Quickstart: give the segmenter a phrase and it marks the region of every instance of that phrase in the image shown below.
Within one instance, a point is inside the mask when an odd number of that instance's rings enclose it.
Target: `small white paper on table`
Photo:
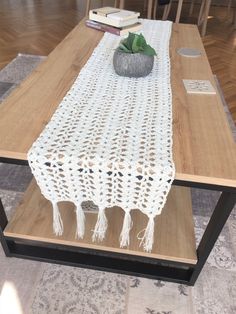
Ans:
[[[191,80],[183,79],[183,82],[187,93],[192,94],[216,94],[216,92],[213,86],[209,80]]]

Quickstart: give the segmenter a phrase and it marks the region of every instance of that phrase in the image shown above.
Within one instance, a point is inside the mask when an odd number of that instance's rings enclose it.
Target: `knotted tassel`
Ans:
[[[120,236],[120,247],[124,247],[129,246],[130,240],[130,231],[132,227],[132,221],[131,216],[129,211],[127,211],[125,212],[125,216],[124,218],[122,230]]]
[[[99,208],[98,217],[95,227],[93,231],[93,235],[92,238],[93,242],[97,240],[102,241],[105,237],[105,235],[107,228],[108,225],[107,220],[105,213],[105,209],[103,208]]]
[[[53,204],[53,228],[54,232],[57,236],[61,236],[63,232],[63,224],[59,210],[57,203],[53,203],[52,206]]]
[[[153,216],[149,216],[149,220],[146,229],[144,231],[144,236],[142,237],[140,242],[140,246],[143,245],[145,251],[147,252],[151,252],[154,240],[154,218]]]
[[[85,229],[85,215],[83,210],[80,204],[77,204],[76,209],[76,219],[77,223],[76,236],[78,238],[82,238],[84,237]]]

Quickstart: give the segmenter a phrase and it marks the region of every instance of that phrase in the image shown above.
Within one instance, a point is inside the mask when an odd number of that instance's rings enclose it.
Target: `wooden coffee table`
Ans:
[[[110,224],[105,241],[98,243],[91,242],[91,230],[94,226],[96,218],[95,213],[86,213],[86,233],[83,240],[75,240],[75,216],[73,207],[70,203],[62,202],[61,209],[64,225],[64,234],[60,237],[54,236],[52,228],[52,212],[50,204],[41,194],[37,185],[33,179],[12,219],[8,222],[3,207],[0,202],[0,239],[6,255],[11,256],[85,267],[162,279],[192,285],[194,284],[224,225],[236,201],[236,149],[219,94],[213,95],[187,95],[181,79],[208,79],[216,88],[214,80],[197,28],[192,25],[175,24],[173,28],[170,46],[173,101],[173,150],[176,169],[176,176],[163,213],[156,218],[155,241],[153,251],[148,254],[140,248],[136,235],[145,226],[146,218],[138,211],[131,212],[134,223],[131,235],[131,243],[128,249],[119,248],[119,236],[122,224],[123,212],[118,208],[105,210]],[[0,106],[0,158],[1,162],[27,165],[27,152],[48,122],[60,102],[72,84],[103,35],[101,32],[87,28],[82,21],[56,48],[48,57]],[[222,191],[221,195],[197,249],[196,248],[191,202],[190,187]],[[179,47],[188,47],[201,49],[203,55],[199,58],[184,58],[175,53]]]

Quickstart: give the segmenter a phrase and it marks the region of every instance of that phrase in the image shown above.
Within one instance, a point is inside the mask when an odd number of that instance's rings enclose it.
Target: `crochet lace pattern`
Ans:
[[[154,227],[154,218],[161,213],[173,180],[175,172],[172,156],[172,97],[170,79],[169,43],[172,26],[171,22],[142,20],[143,26],[142,32],[150,45],[154,47],[157,53],[151,74],[143,78],[130,78],[117,76],[113,68],[113,54],[118,45],[121,38],[112,34],[106,33],[79,74],[74,83],[58,107],[51,120],[28,152],[29,164],[43,195],[53,203],[53,224],[54,232],[58,235],[63,234],[63,224],[57,202],[70,201],[76,205],[77,233],[77,238],[83,238],[85,227],[85,215],[80,203],[87,201],[93,201],[98,207],[98,217],[93,234],[93,240],[103,240],[107,229],[107,221],[105,211],[107,207],[120,206],[125,212],[123,227],[120,236],[120,243],[121,247],[129,246],[129,232],[132,227],[132,222],[130,213],[131,209],[138,209],[148,216],[149,220],[146,228],[143,232],[141,243],[146,251],[151,251],[153,243]]]

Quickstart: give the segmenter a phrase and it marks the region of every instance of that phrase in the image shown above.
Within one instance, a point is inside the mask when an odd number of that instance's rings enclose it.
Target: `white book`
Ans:
[[[108,15],[108,17],[116,20],[122,21],[130,19],[137,18],[139,17],[140,13],[132,12],[133,11],[121,10],[118,12],[112,13]]]
[[[106,7],[105,8],[90,10],[89,15],[89,19],[92,20],[109,25],[117,27],[123,27],[128,26],[134,24],[138,22],[138,18],[140,14],[141,13],[126,10],[122,10],[114,8]]]

